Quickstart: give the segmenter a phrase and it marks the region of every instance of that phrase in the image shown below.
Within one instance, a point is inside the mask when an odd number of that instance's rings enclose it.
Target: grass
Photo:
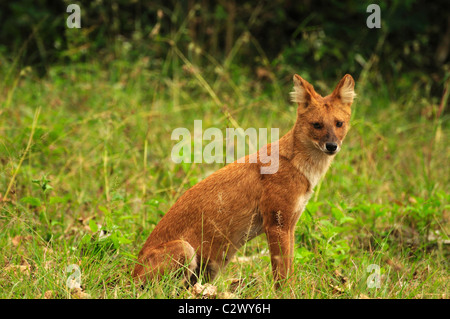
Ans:
[[[296,109],[288,100],[292,77],[275,74],[272,80],[251,78],[235,69],[229,60],[216,75],[192,64],[175,48],[160,65],[146,56],[132,62],[116,59],[104,64],[97,61],[52,67],[45,78],[40,79],[27,69],[19,70],[3,62],[0,75],[11,74],[2,84],[0,119],[0,191],[3,200],[0,204],[0,298],[75,298],[65,283],[71,274],[65,270],[70,264],[78,265],[81,273],[81,287],[91,298],[193,298],[192,294],[170,276],[142,291],[131,282],[130,273],[137,254],[146,238],[167,210],[184,191],[219,168],[223,164],[175,164],[169,156],[176,142],[170,139],[172,129],[185,127],[192,131],[195,118],[203,120],[203,128],[218,127],[224,132],[227,127],[278,127],[282,136],[294,123]],[[375,87],[368,84],[357,87],[358,98],[354,106],[352,126],[343,147],[297,225],[293,290],[274,291],[266,238],[261,236],[248,243],[214,281],[220,297],[249,298],[449,298],[449,149],[447,144],[450,133],[448,112],[435,117],[438,102],[426,95],[417,94],[415,87],[391,97],[386,87]],[[369,265],[376,265],[380,275],[380,288],[370,288],[368,284],[375,276]],[[328,93],[339,79],[324,79],[317,91]],[[171,77],[168,69],[177,64]]]

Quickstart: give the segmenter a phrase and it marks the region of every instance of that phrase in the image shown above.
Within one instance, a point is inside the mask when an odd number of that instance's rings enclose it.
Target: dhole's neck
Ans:
[[[320,179],[327,171],[334,157],[327,155],[309,143],[309,144],[294,134],[295,130],[295,127],[280,139],[279,146],[279,154],[284,157],[290,160],[291,162],[309,181],[311,190],[316,186]]]

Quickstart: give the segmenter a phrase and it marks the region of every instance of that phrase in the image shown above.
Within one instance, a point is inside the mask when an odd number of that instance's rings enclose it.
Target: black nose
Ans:
[[[336,151],[337,149],[337,144],[333,142],[329,143],[326,143],[326,147],[327,151],[332,152]]]

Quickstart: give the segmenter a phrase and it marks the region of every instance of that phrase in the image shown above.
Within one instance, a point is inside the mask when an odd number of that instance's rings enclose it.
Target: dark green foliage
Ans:
[[[0,3],[0,52],[8,59],[20,54],[23,65],[34,65],[41,75],[52,64],[62,64],[88,60],[92,57],[104,58],[107,63],[123,52],[132,60],[146,55],[152,60],[150,68],[162,68],[169,75],[173,75],[173,70],[182,66],[164,60],[172,42],[191,60],[203,66],[211,65],[210,61],[200,57],[206,54],[216,60],[232,58],[235,65],[253,74],[257,67],[284,69],[287,77],[295,71],[308,75],[311,79],[335,78],[347,72],[358,77],[369,69],[378,70],[378,76],[370,76],[369,80],[374,83],[382,81],[395,82],[399,86],[409,87],[411,83],[420,86],[430,84],[433,95],[440,96],[448,67],[449,44],[445,40],[450,31],[448,21],[449,1],[380,1],[382,29],[368,29],[365,22],[369,14],[365,10],[372,1],[289,1],[285,0],[267,1],[138,1],[119,0],[113,1],[77,1],[81,8],[81,29],[70,29],[66,27],[68,1],[61,2],[23,0]],[[233,48],[238,41],[244,42],[234,57]],[[261,60],[260,49],[266,54],[268,61]]]

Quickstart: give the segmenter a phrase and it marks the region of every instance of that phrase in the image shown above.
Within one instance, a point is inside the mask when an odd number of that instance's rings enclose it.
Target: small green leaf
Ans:
[[[94,220],[92,218],[89,222],[89,226],[92,232],[95,233],[98,231],[98,227]]]
[[[107,208],[103,206],[100,206],[97,208],[106,214],[109,214],[110,213]]]
[[[42,185],[42,188],[44,192],[49,191],[47,190],[52,190],[53,188],[52,186],[46,183]]]
[[[307,262],[311,260],[314,254],[303,247],[300,247],[300,248],[296,250],[294,254],[294,258],[300,262]]]
[[[118,237],[118,242],[120,245],[124,244],[128,244],[132,242],[132,241],[122,236],[120,237]]]
[[[158,199],[150,199],[150,200],[146,202],[148,204],[155,207],[158,207],[160,202],[159,201]]]
[[[351,223],[355,222],[355,219],[351,217],[347,216],[344,216],[340,218],[339,221],[340,224],[343,224],[349,222],[347,223]]]
[[[60,197],[54,196],[56,197],[50,197],[49,202],[50,205],[60,203],[65,203],[69,200],[68,199],[67,197],[62,198],[64,197]]]
[[[119,219],[120,221],[130,219],[135,219],[140,217],[136,215],[127,215],[119,217]]]
[[[112,201],[124,201],[124,196],[123,196],[117,192],[114,192],[112,197]]]
[[[65,226],[63,224],[58,221],[54,220],[51,221],[51,226],[55,226],[58,225]]]
[[[41,202],[40,199],[33,197],[25,197],[21,199],[21,202],[25,203],[31,205],[29,206],[37,207],[41,206]]]
[[[319,208],[323,203],[319,202],[310,201],[307,205],[306,210],[313,214],[317,212]]]
[[[121,252],[121,256],[122,255],[131,259],[132,260],[137,260],[137,256],[130,253],[125,252]]]

